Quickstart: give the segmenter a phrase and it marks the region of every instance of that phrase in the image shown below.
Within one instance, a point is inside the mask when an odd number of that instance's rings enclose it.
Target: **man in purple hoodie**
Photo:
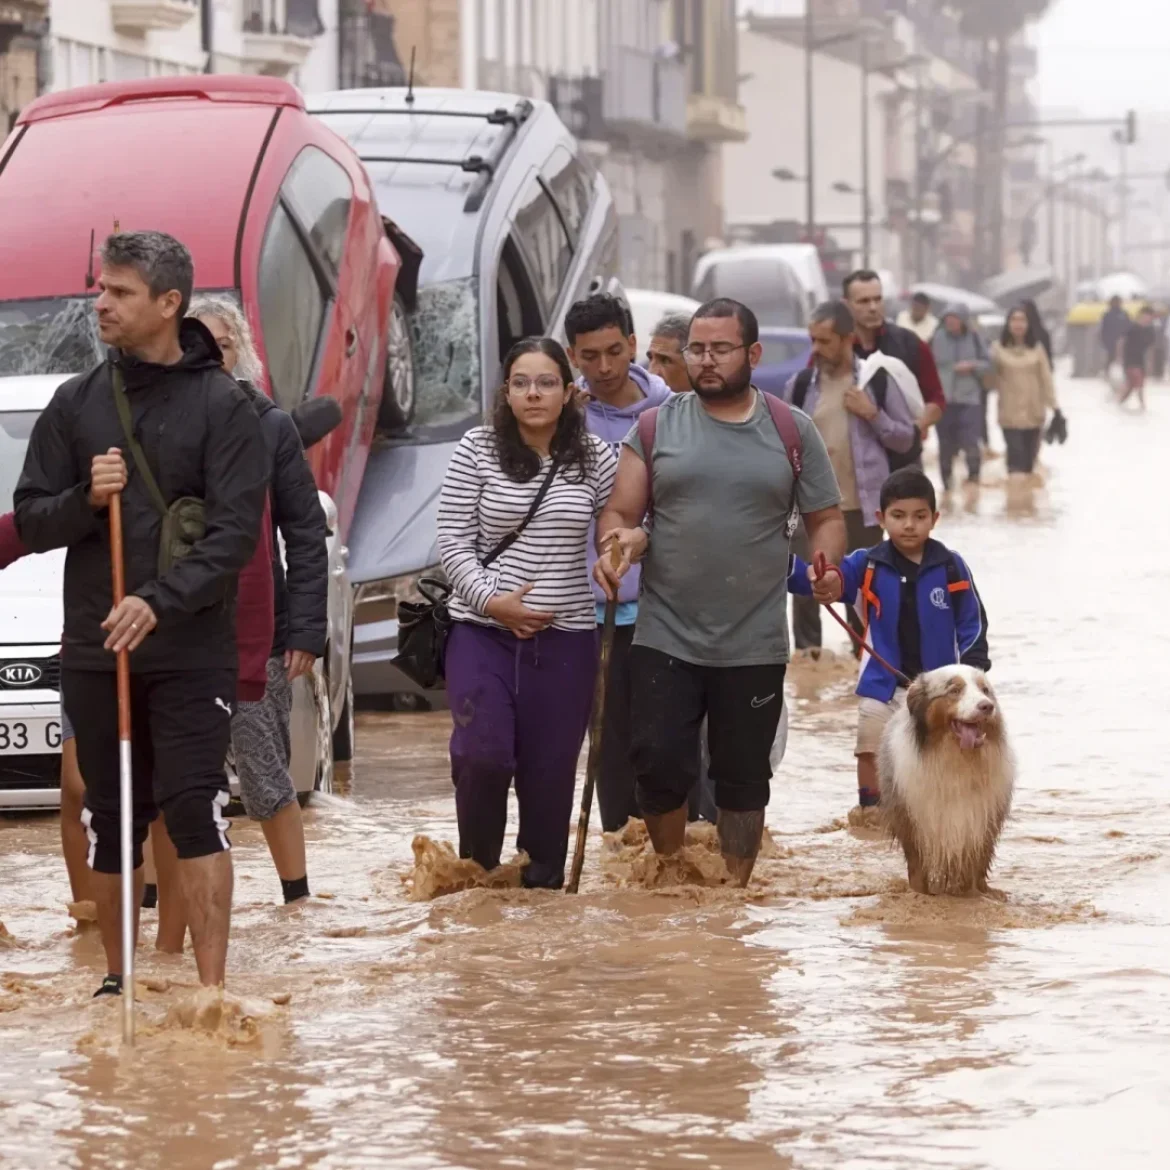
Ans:
[[[596,294],[571,306],[564,320],[570,359],[582,375],[579,384],[586,395],[587,430],[612,445],[616,454],[642,412],[672,397],[666,382],[635,364],[636,343],[627,309],[618,299],[605,294]],[[637,613],[641,577],[636,567],[622,580],[617,613],[617,629],[611,656],[597,793],[603,829],[608,832],[619,831],[630,817],[641,817],[634,793],[634,774],[630,759],[630,709],[629,656]],[[595,583],[599,625],[603,619],[605,596]],[[594,541],[589,540],[590,574],[595,560]]]

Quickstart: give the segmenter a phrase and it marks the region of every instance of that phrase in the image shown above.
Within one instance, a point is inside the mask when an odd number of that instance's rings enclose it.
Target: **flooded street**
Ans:
[[[117,1003],[89,1000],[104,971],[95,930],[73,930],[55,817],[0,817],[0,1010],[0,1164],[6,1167],[337,1168],[536,1170],[684,1167],[823,1170],[873,1166],[1016,1170],[1164,1167],[1170,1093],[1170,801],[1167,790],[1166,453],[1170,448],[1170,393],[1154,386],[1149,417],[1119,412],[1098,382],[1063,383],[1070,444],[1043,453],[1050,481],[1033,515],[1005,517],[1003,490],[989,485],[975,515],[949,514],[937,534],[971,563],[989,613],[995,682],[1021,763],[1017,799],[991,880],[1000,897],[953,901],[909,894],[900,855],[844,824],[854,797],[852,672],[840,661],[801,665],[789,678],[793,729],[767,818],[774,845],[746,894],[692,883],[647,887],[652,867],[638,840],[591,844],[581,895],[479,890],[414,902],[406,885],[415,834],[454,841],[445,715],[364,715],[354,776],[307,811],[312,901],[291,910],[275,905],[280,888],[256,826],[235,822],[237,878],[229,993],[238,1011],[209,1033],[182,1023],[195,988],[194,962],[140,951],[140,1040],[132,1055],[119,1052]]]

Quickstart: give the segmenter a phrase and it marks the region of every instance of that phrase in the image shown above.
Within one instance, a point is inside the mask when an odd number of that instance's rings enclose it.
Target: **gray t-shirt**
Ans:
[[[789,563],[788,521],[794,478],[786,451],[765,403],[758,399],[752,418],[740,424],[713,420],[694,392],[674,396],[659,408],[652,465],[654,511],[652,536],[644,567],[635,642],[694,665],[718,667],[782,664],[789,660],[786,581]],[[807,414],[793,410],[803,447],[803,468],[796,500],[802,515],[838,505],[838,487],[823,440]],[[624,441],[644,460],[636,426]]]

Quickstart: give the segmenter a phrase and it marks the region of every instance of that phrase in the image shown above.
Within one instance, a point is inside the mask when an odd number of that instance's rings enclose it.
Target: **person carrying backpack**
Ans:
[[[643,412],[622,449],[614,491],[597,524],[599,550],[616,537],[623,556],[618,569],[602,556],[593,573],[608,597],[616,596],[633,562],[643,561],[642,592],[630,661],[634,765],[637,795],[656,854],[672,855],[682,847],[688,814],[687,799],[696,779],[700,727],[706,715],[721,852],[734,881],[746,886],[758,854],[770,791],[772,747],[780,720],[788,655],[787,588],[790,542],[797,516],[803,516],[812,549],[837,563],[845,551],[845,529],[835,477],[824,443],[810,419],[752,386],[752,373],[762,354],[756,317],[741,303],[719,298],[697,309],[685,353],[695,393],[676,395],[657,408]]]
[[[880,539],[881,531],[875,522],[881,487],[891,471],[891,457],[910,452],[916,446],[916,422],[897,385],[880,370],[864,390],[858,388],[853,317],[844,301],[825,302],[813,312],[809,330],[813,346],[814,368],[799,372],[785,388],[784,399],[810,417],[824,442],[839,487],[846,528],[847,551],[870,547]],[[822,644],[820,605],[811,597],[794,597],[793,628],[794,644],[798,650],[818,649]],[[809,557],[808,541],[800,532],[793,546],[799,556]],[[859,620],[851,612],[850,618],[860,632]]]

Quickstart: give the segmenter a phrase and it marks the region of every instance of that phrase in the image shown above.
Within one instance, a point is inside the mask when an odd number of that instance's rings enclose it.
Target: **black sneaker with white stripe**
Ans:
[[[108,974],[104,979],[100,987],[94,994],[93,998],[105,996],[121,996],[123,992],[123,976],[119,974]]]

